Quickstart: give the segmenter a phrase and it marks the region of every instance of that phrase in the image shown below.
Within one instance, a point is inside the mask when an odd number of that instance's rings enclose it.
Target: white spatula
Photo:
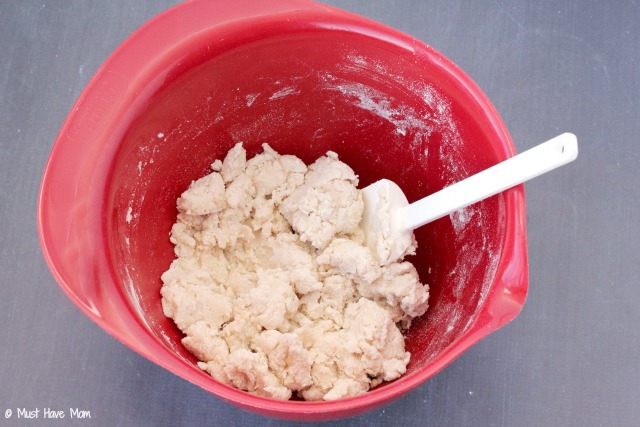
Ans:
[[[411,241],[411,231],[416,228],[552,170],[576,159],[578,154],[577,137],[570,133],[565,133],[498,164],[409,205],[404,193],[394,182],[384,179],[376,182],[363,189],[364,209],[362,224],[368,246],[377,254],[382,264],[387,264],[396,260],[404,254]]]

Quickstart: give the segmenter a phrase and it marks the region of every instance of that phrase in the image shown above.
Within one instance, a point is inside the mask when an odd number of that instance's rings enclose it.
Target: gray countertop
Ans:
[[[580,155],[576,162],[526,184],[530,274],[529,296],[522,312],[513,322],[481,341],[435,377],[396,402],[376,412],[330,424],[349,426],[640,426],[640,283],[640,78],[640,4],[636,1],[453,1],[332,0],[327,2],[396,28],[430,44],[462,67],[488,95],[505,121],[519,152],[568,130],[579,137]],[[286,425],[290,424],[241,411],[150,362],[112,338],[80,312],[58,287],[41,254],[36,227],[36,202],[43,168],[60,126],[80,92],[103,61],[136,27],[177,2],[170,0],[51,1],[3,0],[0,4],[0,216],[3,226],[0,265],[0,425]],[[92,419],[52,421],[41,419],[45,408],[68,411],[72,408],[89,411]],[[40,410],[40,420],[17,419],[17,409]]]

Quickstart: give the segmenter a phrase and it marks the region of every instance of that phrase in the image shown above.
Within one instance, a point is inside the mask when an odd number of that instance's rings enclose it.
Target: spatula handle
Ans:
[[[565,133],[468,178],[463,180],[403,208],[402,212],[404,228],[408,230],[414,229],[458,210],[566,164],[576,159],[578,152],[577,140],[576,136],[570,133]]]

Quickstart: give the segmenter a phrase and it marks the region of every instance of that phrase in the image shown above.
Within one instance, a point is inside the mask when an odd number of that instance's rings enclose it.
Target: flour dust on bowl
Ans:
[[[303,0],[230,2],[197,0],[181,4],[154,18],[125,41],[110,57],[91,80],[62,126],[44,173],[38,208],[39,233],[45,257],[60,286],[85,314],[122,342],[161,366],[241,408],[269,416],[290,419],[321,420],[357,415],[391,402],[430,378],[481,338],[513,319],[523,306],[527,290],[527,267],[523,187],[516,187],[415,230],[418,252],[407,258],[430,289],[428,313],[414,321],[405,336],[405,348],[412,355],[405,374],[357,397],[328,401],[278,400],[256,396],[218,382],[198,367],[196,358],[182,345],[183,334],[163,312],[161,301],[162,276],[175,257],[169,234],[176,219],[176,200],[192,182],[211,172],[211,164],[241,141],[248,158],[258,154],[264,142],[281,154],[292,154],[309,164],[331,150],[358,175],[360,188],[386,177],[401,186],[410,203],[515,155],[505,126],[484,94],[461,70],[432,48],[395,30],[338,9]]]

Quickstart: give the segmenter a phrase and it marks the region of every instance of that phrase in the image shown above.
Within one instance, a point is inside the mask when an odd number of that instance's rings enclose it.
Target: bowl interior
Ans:
[[[358,173],[362,187],[384,177],[397,182],[412,202],[507,158],[509,149],[496,133],[490,114],[467,89],[464,83],[446,73],[433,52],[362,34],[318,28],[307,30],[286,31],[217,48],[215,53],[205,46],[186,55],[181,66],[167,72],[160,85],[141,99],[114,144],[118,146],[106,192],[106,236],[118,287],[140,320],[158,341],[199,372],[194,359],[181,344],[182,333],[162,313],[160,299],[161,275],[175,258],[168,234],[176,216],[175,200],[191,182],[209,172],[212,161],[222,159],[235,142],[242,141],[250,156],[258,152],[265,141],[282,154],[294,154],[309,163],[332,149]],[[418,253],[410,259],[417,267],[421,280],[431,286],[429,314],[414,322],[405,342],[412,356],[405,378],[420,370],[465,334],[474,322],[493,283],[504,243],[506,220],[503,196],[498,195],[419,229],[416,233],[419,244]]]

